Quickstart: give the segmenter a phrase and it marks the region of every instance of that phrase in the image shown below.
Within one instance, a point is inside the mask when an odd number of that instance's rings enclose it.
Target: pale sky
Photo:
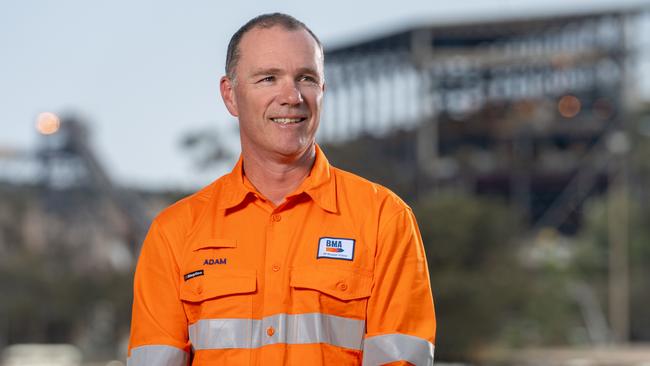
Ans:
[[[650,7],[650,0],[462,0],[379,0],[368,1],[330,0],[323,2],[289,0],[285,1],[218,1],[120,0],[106,1],[68,0],[3,0],[0,7],[0,149],[34,150],[38,140],[33,124],[38,113],[48,111],[61,114],[71,111],[89,121],[95,151],[112,178],[120,184],[156,188],[175,188],[194,189],[207,184],[226,171],[226,167],[200,171],[193,166],[191,157],[180,148],[181,136],[193,130],[209,129],[232,133],[237,123],[227,112],[219,96],[218,81],[223,73],[226,46],[231,35],[250,18],[265,12],[281,11],[295,16],[307,24],[327,45],[337,45],[372,34],[422,23],[563,12],[579,9],[645,4]],[[641,88],[645,97],[650,96],[650,56],[642,59]],[[237,138],[232,138],[231,145],[238,146]]]

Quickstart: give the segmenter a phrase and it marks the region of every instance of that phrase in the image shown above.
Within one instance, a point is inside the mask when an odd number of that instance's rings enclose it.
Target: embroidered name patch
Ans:
[[[353,260],[355,240],[353,239],[324,237],[319,239],[317,258],[325,258],[349,260]]]
[[[184,275],[184,280],[186,281],[190,279],[195,277],[204,275],[204,271],[202,270],[196,270],[198,271],[191,272]]]
[[[203,264],[206,265],[225,264],[227,264],[227,258],[207,258],[209,259],[205,259]]]

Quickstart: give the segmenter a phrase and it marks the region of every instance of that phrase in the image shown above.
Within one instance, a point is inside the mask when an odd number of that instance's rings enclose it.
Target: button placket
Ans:
[[[282,215],[275,210],[269,214],[267,223],[266,244],[266,254],[264,266],[265,275],[264,294],[264,299],[265,303],[277,303],[278,299],[284,296],[284,288],[282,284],[286,280],[285,276],[286,274],[283,268],[286,249],[285,233],[286,225],[279,223],[282,219]],[[266,332],[269,327],[272,328],[275,335],[273,339],[277,338],[281,331],[275,324],[268,324],[264,327],[262,332]]]

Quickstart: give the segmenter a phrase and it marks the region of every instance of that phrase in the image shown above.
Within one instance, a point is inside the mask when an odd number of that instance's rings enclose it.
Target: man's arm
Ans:
[[[179,268],[169,242],[158,223],[154,220],[143,244],[134,278],[134,294],[131,329],[127,366],[148,366],[152,365],[171,366],[188,366],[189,354],[188,329],[187,321],[182,304],[179,298]]]
[[[376,259],[372,294],[368,302],[367,317],[367,326],[363,350],[363,366],[393,364],[433,365],[436,322],[426,259],[420,233],[413,214],[408,207],[381,223]]]

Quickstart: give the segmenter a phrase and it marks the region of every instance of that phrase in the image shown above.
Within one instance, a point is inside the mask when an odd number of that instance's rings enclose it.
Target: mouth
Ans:
[[[290,118],[284,117],[281,117],[277,118],[270,118],[272,122],[283,125],[297,124],[302,122],[306,120],[308,118],[304,117]]]

